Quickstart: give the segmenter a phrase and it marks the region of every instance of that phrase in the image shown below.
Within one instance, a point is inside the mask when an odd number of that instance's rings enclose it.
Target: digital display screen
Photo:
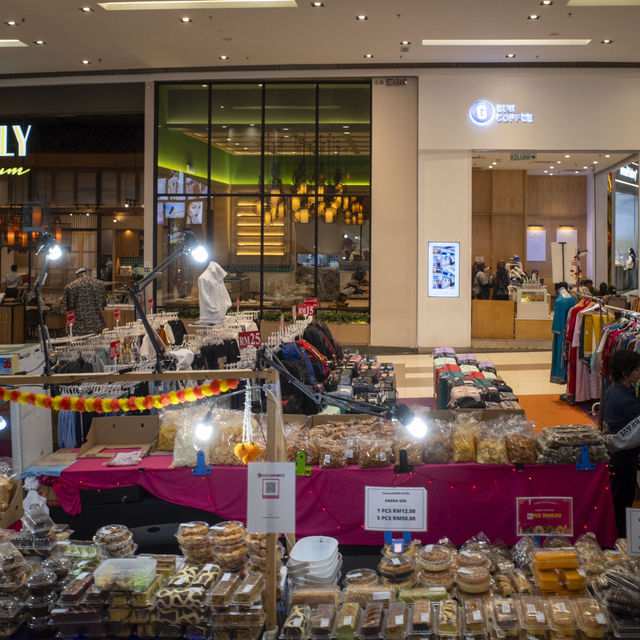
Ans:
[[[459,297],[460,255],[459,257],[460,246],[460,242],[428,242],[428,296],[433,297]]]

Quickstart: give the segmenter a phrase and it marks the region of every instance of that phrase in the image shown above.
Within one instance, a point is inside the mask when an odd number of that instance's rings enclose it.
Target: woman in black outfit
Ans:
[[[640,447],[640,401],[636,395],[636,384],[640,379],[640,353],[622,350],[611,354],[609,368],[613,382],[606,394],[603,412],[603,420],[608,427],[607,445],[611,454],[611,486],[615,512],[618,537],[626,537],[626,508],[632,507],[634,500]]]
[[[493,298],[495,300],[509,300],[509,291],[508,289],[510,277],[504,261],[500,261],[497,265],[497,270],[491,277],[491,285],[494,289]]]

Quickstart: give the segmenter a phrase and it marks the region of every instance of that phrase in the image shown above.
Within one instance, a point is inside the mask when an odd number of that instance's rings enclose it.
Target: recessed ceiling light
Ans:
[[[285,127],[283,127],[282,131],[289,131],[289,128]]]
[[[191,23],[192,21],[192,19],[186,16],[184,17],[179,18],[179,21],[182,23]]]
[[[574,173],[576,174],[579,174],[579,171],[577,170],[576,169]]]
[[[488,165],[490,166],[487,168],[492,169],[494,168],[493,165]]]
[[[542,0],[540,3],[541,6],[549,6],[553,4],[553,0]]]
[[[93,12],[93,8],[86,6],[82,7],[80,7],[79,10],[84,13],[89,13]]]
[[[236,141],[235,146],[239,146],[241,144],[237,142]]]
[[[344,135],[350,135],[350,131],[344,131],[344,133],[343,131]]]
[[[603,39],[601,42],[601,44],[606,44],[606,45],[614,43],[613,42],[613,40],[609,39]]]
[[[227,127],[227,125],[221,125],[222,130],[223,129],[226,129]]]
[[[554,169],[553,165],[548,168],[552,170]]]
[[[86,216],[89,217],[90,215],[89,211],[88,213],[87,211]]]
[[[38,46],[42,46],[46,44],[45,41],[41,40],[38,40],[34,41],[34,44]]]
[[[422,46],[501,46],[505,47],[526,46],[587,46],[591,41],[591,39],[581,39],[577,38],[569,39],[549,39],[540,38],[538,39],[422,39]]]
[[[230,58],[226,55],[222,55],[218,57],[220,58],[218,59],[223,60],[227,60]]]
[[[115,217],[113,220],[114,223],[117,223],[118,221]]]
[[[544,170],[544,173],[547,174],[548,172],[548,170]]]
[[[349,129],[350,127],[350,125],[343,125],[343,129]]]
[[[255,123],[249,123],[251,124],[248,126],[253,127],[257,126],[255,124]]]
[[[565,154],[564,157],[568,159],[569,158],[571,157],[570,154]]]
[[[127,0],[123,1],[114,1],[98,2],[99,6],[108,11],[147,10],[203,9],[262,8],[297,7],[297,0]]]
[[[209,85],[206,84],[201,84],[201,87],[205,88]]]
[[[248,147],[243,147],[243,150],[248,150]]]
[[[494,165],[497,165],[497,161],[493,161],[492,164],[492,165],[496,166]]]
[[[559,164],[561,163],[561,160],[557,160],[556,163]]]
[[[611,157],[610,154],[605,154],[605,158],[609,158]]]
[[[373,54],[369,53],[368,53],[364,54],[364,56],[365,58],[370,59],[374,57]]]
[[[598,161],[593,161],[592,164],[596,165],[597,163],[598,165]]]
[[[323,2],[313,2],[312,1],[311,6],[315,8],[319,8],[324,7],[324,6]]]
[[[231,141],[231,138],[230,137],[225,140],[227,141]]]
[[[289,138],[291,136],[287,135],[282,136],[285,138]]]
[[[588,167],[587,166],[583,166],[583,169],[588,169]]]
[[[531,14],[526,18],[529,20],[530,20],[534,21],[539,19],[540,17],[539,15],[535,14]]]
[[[12,27],[18,26],[18,25],[17,21],[13,20],[10,20],[5,22],[6,25]]]
[[[516,54],[512,53],[507,53],[505,57],[511,59],[516,57]]]
[[[85,59],[80,62],[84,65],[88,65],[90,64],[90,60],[86,59]]]
[[[402,40],[400,44],[403,46],[408,46],[412,43],[411,42],[407,40]]]
[[[358,21],[363,21],[368,20],[368,17],[365,15],[359,15],[354,18]]]

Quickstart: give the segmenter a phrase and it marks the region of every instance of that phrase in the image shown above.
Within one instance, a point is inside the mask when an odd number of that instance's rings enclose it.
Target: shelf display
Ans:
[[[516,303],[516,319],[542,319],[546,320],[550,317],[549,294],[547,290],[543,285],[532,283],[526,283],[520,286],[515,286],[511,288],[511,297]]]

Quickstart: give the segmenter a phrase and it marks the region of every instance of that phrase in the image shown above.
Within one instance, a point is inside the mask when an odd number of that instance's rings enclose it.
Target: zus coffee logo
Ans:
[[[534,114],[529,112],[519,112],[516,105],[512,103],[498,103],[494,105],[491,101],[483,99],[474,101],[469,110],[469,118],[472,124],[477,127],[486,127],[495,123],[506,124],[533,124],[534,120]]]
[[[28,125],[25,131],[20,125],[0,125],[0,157],[12,157],[16,155],[22,157],[27,156],[27,144],[32,126]]]

